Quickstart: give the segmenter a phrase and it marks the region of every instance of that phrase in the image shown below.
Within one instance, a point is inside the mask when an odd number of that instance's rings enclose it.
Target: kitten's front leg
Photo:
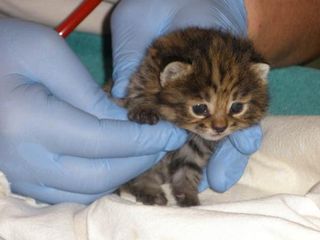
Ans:
[[[134,121],[138,123],[145,124],[150,124],[152,125],[157,123],[160,119],[159,106],[157,103],[156,97],[154,95],[148,94],[139,93],[139,94],[128,96],[127,100],[126,98],[127,103],[128,115],[129,120]]]
[[[185,165],[181,167],[173,174],[172,179],[172,191],[175,198],[179,206],[183,207],[196,206],[201,204],[198,197],[198,185],[200,181],[202,173],[201,169],[198,165],[191,163],[185,163]]]
[[[152,125],[157,123],[160,119],[159,113],[158,112],[155,108],[155,106],[148,105],[142,104],[139,105],[137,104],[136,103],[134,107],[129,107],[128,110],[128,116],[129,120],[134,121],[138,123],[145,124],[145,123],[148,124]]]
[[[145,173],[126,184],[126,185],[122,186],[121,190],[124,191],[128,192],[131,194],[136,197],[136,202],[141,202],[146,205],[166,205],[167,203],[167,199],[161,187],[161,185],[164,181],[161,176],[157,174],[156,169],[151,169]]]

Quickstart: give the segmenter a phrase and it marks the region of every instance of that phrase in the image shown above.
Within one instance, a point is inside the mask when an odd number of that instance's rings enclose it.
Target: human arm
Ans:
[[[253,42],[255,46],[266,58],[274,67],[280,67],[304,63],[320,56],[320,20],[319,16],[320,8],[320,1],[306,1],[302,2],[298,0],[283,1],[281,0],[262,0],[258,1],[244,0],[248,16],[248,36]]]

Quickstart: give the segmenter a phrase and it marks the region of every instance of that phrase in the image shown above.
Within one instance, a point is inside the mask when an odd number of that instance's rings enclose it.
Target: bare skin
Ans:
[[[257,49],[265,56],[272,66],[279,67],[302,63],[311,60],[320,55],[320,0],[307,0],[303,1],[299,0],[245,0],[248,17],[248,33],[249,37],[254,43]]]

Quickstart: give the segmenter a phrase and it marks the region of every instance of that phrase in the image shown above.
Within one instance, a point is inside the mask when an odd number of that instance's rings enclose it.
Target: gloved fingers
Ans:
[[[237,150],[243,154],[247,155],[251,155],[252,154],[258,150],[261,144],[263,136],[263,133],[260,125],[254,125],[254,126],[235,132],[228,137],[233,145]]]
[[[167,152],[160,152],[156,154],[125,158],[101,159],[87,159],[70,156],[61,156],[55,160],[64,170],[69,172],[66,181],[70,180],[70,185],[61,182],[51,178],[50,182],[46,181],[49,186],[53,186],[59,189],[70,191],[75,191],[87,194],[91,194],[103,192],[116,189],[125,183],[141,174],[155,165]]]
[[[184,4],[180,4],[179,10],[174,17],[169,29],[170,31],[184,28],[189,27],[193,27],[212,28],[227,31],[239,36],[244,37],[246,36],[247,32],[246,11],[245,10],[243,1],[232,1],[232,2],[216,0],[204,0],[200,1],[192,0],[187,3],[183,0]]]
[[[228,138],[221,143],[209,161],[206,172],[207,180],[210,187],[214,190],[218,192],[224,192],[231,188],[235,184],[239,181],[244,172],[248,162],[249,156],[243,154],[236,149]],[[207,185],[202,183],[202,189]]]
[[[229,24],[229,21],[222,13],[215,10],[216,6],[219,2],[213,4],[214,1],[210,0],[206,0],[204,1],[189,1],[189,3],[180,4],[180,8],[176,12],[169,27],[168,31],[173,31],[189,27],[215,28],[217,29],[221,28],[221,20]],[[218,26],[214,25],[218,23]]]
[[[137,124],[129,121],[111,120],[106,119],[100,120],[93,116],[72,106],[65,102],[58,99],[42,85],[37,83],[29,82],[22,76],[10,75],[12,81],[4,81],[15,84],[12,90],[6,85],[6,91],[10,91],[10,95],[2,101],[7,102],[5,114],[9,132],[11,131],[18,136],[22,136],[27,141],[40,144],[44,146],[51,152],[67,155],[93,158],[106,157],[110,158],[147,155],[159,152],[172,150],[182,145],[186,138],[186,133],[183,131],[166,122],[161,122],[154,126]]]
[[[113,62],[113,76],[114,84],[112,90],[112,95],[116,97],[122,97],[126,96],[127,92],[127,88],[130,78],[132,74],[136,69],[144,56],[146,47],[149,45],[154,36],[152,32],[147,32],[143,27],[135,28],[131,24],[128,26],[125,25],[117,28],[112,28]]]
[[[114,69],[113,74],[114,86],[112,92],[113,95],[117,97],[125,97],[127,86],[131,75],[136,69],[145,54],[147,48],[155,38],[164,33],[165,28],[168,23],[167,19],[170,17],[172,10],[171,11],[157,4],[152,3],[152,1],[128,1],[124,0],[119,3],[112,15],[111,23],[113,58]]]
[[[43,203],[56,204],[64,202],[68,202],[84,204],[89,204],[99,198],[104,196],[104,195],[112,193],[112,191],[103,193],[93,194],[84,194],[75,192],[63,191],[63,190],[50,187],[31,184],[24,182],[15,183],[11,184],[12,192],[29,197],[31,197]]]
[[[110,103],[101,88],[92,78],[87,70],[66,43],[55,31],[50,28],[34,23],[11,19],[0,21],[0,50],[1,54],[0,63],[0,76],[15,73],[23,75],[46,86],[53,95],[84,111],[94,115],[100,118],[108,118],[110,115]],[[123,120],[126,115],[125,113],[120,114],[121,110],[117,110]]]
[[[69,192],[75,192],[83,194],[95,194],[112,190],[116,188],[150,168],[165,155],[165,152],[160,152],[156,154],[142,156],[123,158],[106,159],[96,158],[84,158],[73,156],[68,156],[50,153],[42,145],[27,143],[22,143],[17,147],[23,162],[19,163],[26,169],[25,177],[31,178],[36,184]],[[15,182],[22,181],[16,176],[8,175],[8,178]]]

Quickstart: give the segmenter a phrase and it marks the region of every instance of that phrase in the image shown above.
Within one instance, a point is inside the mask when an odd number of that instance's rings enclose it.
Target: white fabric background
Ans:
[[[178,208],[171,202],[168,207],[146,206],[132,202],[130,196],[118,197],[114,195],[103,197],[89,206],[68,203],[51,206],[37,205],[33,200],[11,195],[8,190],[8,185],[3,175],[0,178],[0,238],[12,240],[30,239],[34,240],[87,239],[127,240],[136,239],[146,240],[169,239],[181,240],[196,239],[214,239],[277,240],[284,239],[293,240],[320,240],[320,185],[316,184],[320,182],[320,116],[313,117],[267,117],[262,123],[265,136],[262,147],[251,159],[244,175],[238,184],[229,191],[223,194],[214,193],[210,189],[200,194],[202,206],[191,208]]]

